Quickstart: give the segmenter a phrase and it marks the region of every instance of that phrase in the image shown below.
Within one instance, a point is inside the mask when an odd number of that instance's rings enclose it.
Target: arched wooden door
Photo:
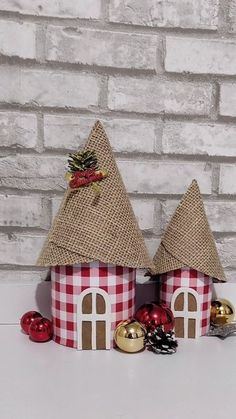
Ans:
[[[78,298],[77,309],[77,347],[79,350],[84,349],[110,349],[111,316],[111,306],[109,296],[104,290],[97,288],[88,288],[81,293]]]
[[[174,293],[172,297],[171,304],[171,309],[174,315],[175,319],[175,331],[176,337],[191,338],[196,338],[200,336],[200,303],[198,294],[194,289],[182,287],[177,289]]]

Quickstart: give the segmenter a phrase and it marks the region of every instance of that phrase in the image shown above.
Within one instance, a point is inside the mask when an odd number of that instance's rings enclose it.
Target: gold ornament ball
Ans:
[[[235,315],[235,311],[233,306],[229,301],[225,299],[220,298],[211,302],[211,307],[210,320],[212,324],[217,325],[222,325],[227,323],[231,323],[234,319]]]
[[[118,324],[118,325],[114,333],[114,337],[116,344],[120,350],[130,353],[135,353],[140,351],[144,349],[144,339],[146,334],[146,330],[144,326],[135,320],[127,320]]]

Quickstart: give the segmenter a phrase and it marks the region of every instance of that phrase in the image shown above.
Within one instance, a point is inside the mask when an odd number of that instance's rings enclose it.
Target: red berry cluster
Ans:
[[[33,311],[29,311],[24,314],[21,319],[20,322],[22,330],[28,335],[29,335],[30,339],[36,342],[45,342],[51,340],[53,332],[52,326],[52,322],[48,319],[43,317],[39,312]]]

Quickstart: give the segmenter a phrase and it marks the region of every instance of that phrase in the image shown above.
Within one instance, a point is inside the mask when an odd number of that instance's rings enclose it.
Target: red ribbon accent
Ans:
[[[72,188],[78,188],[84,186],[93,182],[99,181],[103,179],[104,177],[102,173],[100,172],[96,173],[96,169],[86,169],[88,170],[74,172],[73,175],[73,177],[69,183],[69,186]]]

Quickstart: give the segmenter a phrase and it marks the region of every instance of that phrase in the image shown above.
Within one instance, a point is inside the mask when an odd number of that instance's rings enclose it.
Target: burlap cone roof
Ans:
[[[101,124],[98,120],[94,126],[90,135],[85,149],[95,150],[97,156],[99,168],[107,169],[109,174],[107,178],[98,183],[102,191],[97,197],[91,185],[74,190],[68,189],[65,196],[38,261],[39,266],[50,266],[89,262],[95,260],[122,266],[153,269],[153,263],[148,255],[145,244],[116,164],[109,141]]]
[[[155,272],[158,274],[164,273],[187,266],[221,281],[226,281],[224,273],[217,251],[214,238],[209,225],[198,185],[196,181],[194,180],[186,193],[183,197],[170,222],[155,256],[154,255]]]

